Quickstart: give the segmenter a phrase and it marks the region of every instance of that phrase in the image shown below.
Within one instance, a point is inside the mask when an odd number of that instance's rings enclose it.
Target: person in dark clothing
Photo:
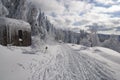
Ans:
[[[47,50],[48,49],[47,45],[45,49]]]
[[[45,54],[48,48],[46,45],[45,50]]]

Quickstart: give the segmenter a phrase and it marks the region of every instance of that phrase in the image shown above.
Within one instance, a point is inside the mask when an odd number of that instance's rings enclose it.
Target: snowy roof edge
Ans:
[[[31,27],[29,23],[22,20],[13,19],[13,18],[0,17],[0,25],[7,25],[11,26],[22,27],[31,29]]]

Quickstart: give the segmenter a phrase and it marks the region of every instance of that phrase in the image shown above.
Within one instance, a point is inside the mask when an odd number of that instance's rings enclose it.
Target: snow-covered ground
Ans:
[[[32,47],[5,47],[0,45],[0,80],[119,80],[120,78],[120,54],[116,52],[109,49],[98,47],[91,48],[79,45],[71,44],[57,43],[59,44],[53,44],[47,45],[48,49],[46,50],[45,51],[45,47],[41,49],[43,50],[35,49],[37,50],[30,48]]]

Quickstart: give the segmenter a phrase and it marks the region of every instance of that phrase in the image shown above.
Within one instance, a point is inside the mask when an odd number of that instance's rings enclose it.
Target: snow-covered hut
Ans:
[[[27,46],[31,45],[31,25],[30,27],[29,23],[25,22],[26,21],[19,20],[8,18],[0,17],[0,44],[7,46],[7,45],[20,46]]]

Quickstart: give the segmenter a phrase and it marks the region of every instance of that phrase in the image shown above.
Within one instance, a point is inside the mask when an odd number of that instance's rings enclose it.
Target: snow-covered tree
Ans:
[[[120,37],[117,35],[111,35],[109,39],[104,41],[102,44],[103,47],[106,47],[114,50],[120,52],[120,44],[118,38]]]
[[[0,1],[0,16],[4,17],[9,14],[8,10],[7,9],[3,4],[1,0]]]
[[[90,36],[90,40],[89,40],[91,43],[91,47],[95,46],[99,46],[100,43],[99,38],[97,33],[97,29],[95,27],[91,27],[90,31],[90,35],[88,36]]]
[[[80,42],[80,44],[88,47],[91,47],[91,44],[89,40],[87,39],[89,38],[83,38]]]

